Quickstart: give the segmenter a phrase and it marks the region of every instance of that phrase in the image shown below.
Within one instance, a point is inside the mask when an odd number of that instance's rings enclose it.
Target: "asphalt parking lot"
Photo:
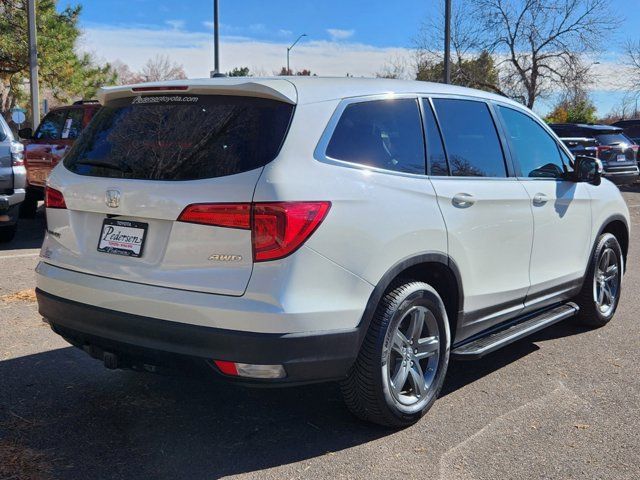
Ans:
[[[633,219],[631,247],[622,300],[614,321],[603,329],[588,331],[564,322],[475,363],[453,363],[441,397],[424,420],[404,431],[391,431],[364,424],[350,416],[341,401],[338,389],[330,384],[280,390],[239,388],[193,378],[165,377],[122,371],[111,371],[54,335],[38,316],[33,295],[33,274],[44,223],[41,210],[35,220],[23,221],[16,241],[0,248],[0,479],[202,479],[233,478],[287,479],[306,478],[465,479],[640,479],[640,332],[638,288],[640,284],[640,186],[624,191]]]

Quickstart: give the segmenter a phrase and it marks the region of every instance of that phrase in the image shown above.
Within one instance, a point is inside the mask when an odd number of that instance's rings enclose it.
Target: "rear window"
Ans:
[[[250,97],[226,96],[164,96],[142,96],[116,100],[107,104],[97,113],[66,156],[63,164],[71,171],[83,175],[116,178],[166,180],[192,180],[218,177],[240,173],[264,166],[276,157],[284,140],[294,109],[292,105],[273,100]]]
[[[608,133],[604,134],[595,135],[596,140],[602,145],[627,144],[634,143],[622,133]]]

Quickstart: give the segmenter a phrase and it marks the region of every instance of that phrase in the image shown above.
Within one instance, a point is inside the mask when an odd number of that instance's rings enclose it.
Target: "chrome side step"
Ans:
[[[459,360],[474,360],[482,357],[496,350],[565,319],[574,316],[579,310],[579,306],[572,302],[569,302],[528,318],[518,323],[512,324],[504,329],[493,332],[464,344],[453,349],[451,353],[452,357]]]

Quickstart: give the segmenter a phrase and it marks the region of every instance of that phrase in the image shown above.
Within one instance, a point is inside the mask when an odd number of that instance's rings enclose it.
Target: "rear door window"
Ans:
[[[67,113],[67,109],[60,109],[49,112],[43,119],[36,132],[35,137],[38,140],[55,140],[59,139],[62,131]]]
[[[427,151],[429,175],[434,176],[448,176],[449,172],[441,136],[437,124],[435,117],[428,99],[423,99],[424,124],[427,144],[426,149]]]
[[[443,136],[451,174],[455,176],[484,177],[506,177],[507,173],[504,156],[498,135],[488,105],[484,102],[469,100],[435,98],[433,100]]]
[[[330,158],[393,171],[417,174],[425,174],[425,155],[420,113],[417,99],[393,99],[391,100],[376,100],[351,103],[344,110],[328,144],[326,154]]]
[[[117,178],[165,180],[192,180],[218,177],[240,173],[264,166],[276,157],[285,138],[294,109],[293,105],[269,99],[250,97],[215,95],[190,96],[162,95],[118,99],[107,104],[99,110],[65,157],[64,164],[70,171],[83,175]]]

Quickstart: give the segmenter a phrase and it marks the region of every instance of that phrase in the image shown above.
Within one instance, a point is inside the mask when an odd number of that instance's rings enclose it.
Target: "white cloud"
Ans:
[[[158,54],[168,55],[171,60],[182,64],[189,77],[207,77],[213,65],[212,36],[210,32],[190,32],[180,29],[157,29],[141,27],[131,28],[90,25],[85,28],[80,49],[96,54],[99,59],[106,61],[121,60],[135,70],[140,69],[148,59]],[[334,76],[343,76],[348,73],[355,76],[371,76],[378,72],[390,58],[406,58],[409,63],[411,56],[410,50],[401,48],[382,48],[356,43],[328,41],[312,41],[299,44],[291,54],[291,69],[306,68],[319,75]],[[286,49],[289,42],[279,43],[266,42],[239,36],[222,35],[221,40],[221,67],[224,72],[236,67],[247,66],[253,71],[270,75],[280,70],[286,63]]]
[[[172,27],[174,30],[178,30],[183,29],[185,25],[185,21],[183,20],[167,20],[165,23]]]
[[[330,36],[333,41],[345,40],[353,36],[355,32],[354,30],[333,29],[332,27],[332,29],[328,29],[326,30],[327,32]]]

